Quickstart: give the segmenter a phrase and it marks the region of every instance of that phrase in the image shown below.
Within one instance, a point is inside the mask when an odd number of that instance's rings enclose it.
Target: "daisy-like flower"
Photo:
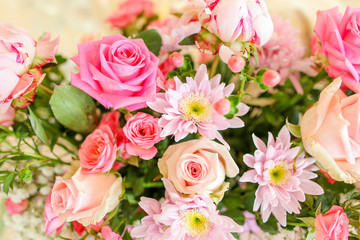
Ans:
[[[175,77],[175,89],[169,89],[162,93],[158,93],[154,102],[147,102],[148,106],[152,109],[163,114],[158,123],[163,129],[160,137],[165,137],[173,134],[176,142],[184,138],[190,133],[195,133],[198,131],[201,135],[211,139],[217,139],[229,148],[229,147],[218,131],[230,128],[236,128],[243,127],[245,123],[238,117],[247,113],[249,109],[245,104],[241,103],[237,106],[238,112],[233,119],[229,119],[215,110],[215,104],[230,95],[234,89],[234,83],[225,87],[225,83],[220,83],[221,76],[216,74],[210,81],[207,72],[206,65],[202,64],[199,68],[194,78],[190,77],[186,77],[186,83],[182,83],[178,77]]]
[[[173,185],[167,179],[163,178],[166,190],[166,197],[164,201],[160,202],[153,199],[142,197],[139,204],[149,215],[144,217],[140,226],[136,226],[131,232],[132,237],[136,239],[141,238],[145,240],[167,240],[171,239],[188,240],[236,240],[231,233],[241,233],[243,228],[228,217],[219,215],[215,205],[209,196],[203,195],[195,195],[188,197],[184,197],[176,191]]]
[[[305,47],[301,45],[301,40],[298,35],[299,31],[292,26],[290,22],[282,19],[278,16],[274,15],[272,18],[274,25],[274,31],[272,36],[268,42],[263,47],[259,57],[259,66],[269,68],[280,72],[283,83],[289,78],[298,93],[302,94],[303,90],[301,84],[299,83],[300,73],[298,72],[303,72],[311,76],[315,76],[317,72],[312,68],[314,65],[313,61],[309,58],[305,58]]]
[[[265,143],[254,135],[253,136],[254,143],[257,149],[253,155],[247,154],[243,157],[246,165],[254,169],[244,173],[239,182],[250,182],[260,184],[257,190],[253,210],[257,211],[261,205],[262,220],[266,222],[272,212],[282,226],[286,226],[286,212],[299,214],[301,207],[299,202],[305,202],[305,194],[314,195],[322,195],[324,192],[320,185],[310,180],[316,178],[318,175],[312,172],[320,169],[313,164],[316,160],[312,158],[304,158],[304,152],[299,154],[300,148],[298,147],[291,148],[290,133],[284,125],[275,141],[273,135],[269,132],[268,142],[266,147]]]

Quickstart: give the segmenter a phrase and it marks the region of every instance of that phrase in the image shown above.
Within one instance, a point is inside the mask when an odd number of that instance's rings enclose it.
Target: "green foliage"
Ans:
[[[195,45],[195,38],[197,34],[194,34],[190,35],[186,37],[181,41],[178,43],[180,46],[187,45]]]
[[[76,132],[83,133],[88,133],[92,131],[96,126],[95,111],[96,108],[94,100],[88,95],[81,90],[71,85],[66,86],[62,86],[56,87],[52,96],[49,103],[56,119],[63,125],[68,128]]]
[[[150,30],[146,30],[137,35],[136,38],[140,38],[144,40],[145,43],[149,50],[157,56],[159,55],[161,47],[162,39],[159,33],[154,29],[148,29]]]

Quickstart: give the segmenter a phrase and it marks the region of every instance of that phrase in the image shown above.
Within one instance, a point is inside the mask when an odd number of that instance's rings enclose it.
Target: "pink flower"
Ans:
[[[244,173],[240,180],[242,182],[247,182],[258,183],[259,187],[256,192],[256,198],[254,204],[254,211],[258,210],[261,205],[261,211],[262,219],[265,223],[272,212],[282,226],[286,226],[286,212],[299,214],[301,207],[299,202],[305,202],[305,194],[314,195],[320,195],[324,192],[320,185],[310,180],[318,176],[313,172],[319,169],[314,165],[315,159],[309,158],[304,158],[305,155],[303,151],[298,157],[299,147],[291,148],[290,135],[288,129],[284,125],[275,141],[272,134],[270,132],[267,145],[253,134],[254,143],[257,148],[253,156],[249,154],[244,155],[244,162],[248,167],[255,168]]]
[[[55,214],[51,205],[51,192],[47,197],[46,202],[44,208],[44,214],[45,228],[45,232],[46,236],[48,236],[54,232],[56,229],[56,233],[59,234],[62,228],[65,223],[66,222],[62,220]]]
[[[9,127],[13,125],[14,123],[15,113],[15,109],[10,106],[9,105],[11,104],[3,103],[5,104],[0,104],[1,105],[0,108],[0,125],[7,127]]]
[[[209,194],[214,193],[220,189],[223,184],[225,179],[225,174],[229,177],[234,177],[240,172],[235,162],[226,148],[222,145],[205,138],[201,138],[169,146],[161,159],[160,157],[158,164],[161,174],[166,178],[171,181],[179,192],[186,194]]]
[[[112,132],[110,127],[107,125],[102,125],[102,126],[86,137],[79,150],[79,155],[80,163],[83,168],[83,171],[86,173],[109,172],[112,167],[116,159],[117,146],[115,140],[115,138]]]
[[[203,239],[212,240],[233,240],[234,238],[231,233],[239,233],[243,231],[243,228],[237,224],[229,217],[219,215],[216,206],[208,196],[202,195],[191,196],[186,198],[177,193],[169,181],[163,179],[166,189],[166,198],[163,202],[159,202],[153,199],[142,197],[139,204],[148,215],[142,219],[142,225],[135,227],[131,232],[132,237],[139,238],[146,240],[186,239],[187,240]]]
[[[157,152],[157,148],[153,145],[155,144],[164,139],[164,138],[160,136],[162,129],[159,125],[159,119],[145,113],[139,112],[137,114],[129,118],[126,123],[123,129],[125,135],[129,141],[126,145],[126,149],[127,153],[131,155],[138,156],[146,160],[153,158]]]
[[[185,11],[182,21],[187,22],[193,21],[195,17],[198,18],[204,28],[215,34],[224,42],[233,42],[237,40],[244,42],[251,42],[258,46],[264,45],[270,38],[273,30],[273,24],[264,0],[190,0],[190,6]]]
[[[117,178],[114,174],[107,173],[85,174],[80,167],[70,179],[64,179],[60,177],[57,177],[51,194],[51,207],[57,217],[66,222],[77,221],[85,226],[92,224],[95,224],[102,220],[108,212],[112,211],[119,204],[119,197],[122,192],[122,181],[121,177]]]
[[[358,51],[360,40],[360,26],[359,22],[360,12],[360,8],[355,9],[348,7],[343,17],[339,12],[337,8],[333,8],[325,11],[319,11],[317,15],[317,20],[315,26],[315,32],[319,44],[318,51],[319,55],[324,56],[319,58],[325,58],[323,63],[326,70],[330,76],[334,78],[341,77],[346,86],[356,92],[360,92],[360,86],[359,82],[360,78],[359,71],[360,64],[359,63],[360,59]]]
[[[13,202],[10,198],[6,200],[4,204],[5,204],[6,209],[10,215],[17,214],[19,214],[25,211],[26,210],[29,203],[30,202],[26,199],[25,199],[18,203]]]
[[[87,93],[94,98],[107,108],[112,107],[116,109],[125,107],[131,111],[146,107],[146,101],[154,101],[156,93],[156,76],[158,69],[158,60],[156,56],[148,50],[142,39],[128,39],[119,34],[108,36],[99,41],[90,42],[79,45],[79,55],[71,59],[81,68],[79,74],[72,74],[72,84]]]
[[[104,240],[122,240],[122,237],[118,234],[113,232],[112,229],[108,226],[104,226],[103,228],[102,226],[101,233]]]
[[[170,52],[175,51],[181,49],[188,48],[185,46],[181,46],[177,44],[183,40],[183,39],[193,34],[198,33],[201,29],[201,24],[198,22],[191,22],[188,24],[183,24],[178,17],[172,15],[167,18],[163,20],[157,20],[152,22],[148,27],[150,29],[154,29],[158,31],[162,38],[162,46],[161,50],[166,52]]]
[[[105,125],[109,126],[114,135],[116,135],[117,129],[121,128],[120,127],[120,121],[119,123],[120,116],[120,112],[114,111],[110,112],[108,112],[103,115],[100,122],[98,126],[98,128],[104,125]]]
[[[142,13],[147,17],[154,15],[154,4],[152,1],[146,0],[126,0],[126,1],[120,4],[119,3],[118,11],[117,11],[107,18],[106,21],[110,23],[112,28],[113,27],[122,28],[126,27],[135,21],[139,16]]]
[[[303,90],[301,85],[299,82],[300,76],[300,72],[303,72],[311,76],[315,76],[317,72],[313,69],[314,63],[309,58],[305,58],[305,47],[301,45],[301,40],[299,37],[299,31],[293,27],[289,20],[285,21],[278,16],[274,15],[272,19],[274,23],[274,31],[270,39],[263,47],[259,55],[259,68],[268,68],[280,72],[281,78],[283,83],[289,78],[298,93],[302,94]]]
[[[32,100],[36,88],[41,82],[44,76],[40,70],[43,65],[52,61],[54,58],[57,51],[59,39],[50,42],[50,35],[48,34],[43,37],[37,42],[30,36],[29,32],[23,29],[14,27],[10,24],[6,23],[0,23],[0,56],[1,60],[0,73],[0,79],[2,79],[0,86],[0,104],[11,102],[15,99],[18,99],[16,104],[14,103],[17,107],[24,107],[31,103],[27,102]]]
[[[336,79],[321,92],[319,100],[316,104],[306,111],[300,123],[302,139],[305,150],[314,157],[329,174],[332,178],[338,181],[343,181],[347,183],[353,183],[360,180],[360,136],[358,132],[360,115],[360,93],[348,96],[340,89],[342,81],[338,78]]]
[[[325,240],[329,239],[346,240],[349,236],[349,232],[348,228],[349,224],[349,220],[346,213],[344,213],[343,209],[339,206],[333,205],[329,211],[324,214],[320,214],[316,217],[315,222],[315,240]]]
[[[148,103],[149,107],[154,110],[163,114],[159,121],[159,125],[164,128],[160,137],[165,137],[173,134],[176,142],[184,138],[190,133],[196,133],[198,130],[201,135],[211,139],[217,139],[227,146],[227,144],[218,131],[230,128],[237,128],[245,126],[243,122],[238,116],[246,114],[249,108],[245,104],[241,103],[238,107],[239,110],[236,117],[228,119],[214,110],[214,105],[220,100],[231,95],[234,88],[234,83],[225,87],[224,83],[219,84],[221,76],[217,75],[209,80],[206,67],[205,65],[201,65],[196,73],[195,78],[187,77],[186,83],[182,83],[178,77],[175,77],[176,89],[167,89],[165,93],[158,93],[155,102]]]
[[[86,230],[89,232],[90,232],[92,228],[95,232],[100,232],[101,229],[103,224],[104,224],[104,219],[102,219],[102,220],[94,224],[89,224],[91,225],[86,226]]]
[[[73,224],[74,231],[80,236],[82,235],[85,230],[84,226],[80,223],[76,221],[74,221]]]

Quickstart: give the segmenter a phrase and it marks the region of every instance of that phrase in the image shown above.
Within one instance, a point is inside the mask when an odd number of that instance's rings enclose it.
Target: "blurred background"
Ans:
[[[111,30],[109,26],[104,20],[117,9],[117,6],[122,0],[10,0],[0,0],[0,22],[9,22],[15,26],[24,28],[29,30],[34,38],[38,38],[45,33],[48,32],[52,34],[53,38],[60,36],[60,47],[59,52],[67,57],[71,57],[77,54],[77,44],[84,35],[90,33],[95,34],[108,35],[116,32],[116,30]],[[270,13],[281,15],[282,17],[290,19],[295,27],[299,28],[303,41],[308,46],[312,35],[317,11],[332,8],[337,6],[343,13],[347,6],[356,7],[360,7],[360,0],[266,0]],[[157,11],[163,19],[173,10],[171,7],[179,9],[186,3],[186,0],[153,0],[156,4]],[[8,230],[2,237],[1,211],[3,212],[3,205],[0,203],[0,239],[6,240],[11,238],[11,231]]]
[[[104,21],[106,17],[117,9],[117,6],[121,0],[10,0],[0,0],[0,22],[8,22],[16,26],[30,30],[32,34],[35,38],[39,37],[46,32],[50,33],[54,36],[61,36],[60,53],[69,57],[75,55],[77,50],[77,44],[83,35],[87,33],[99,33],[103,35],[114,33]],[[337,6],[343,12],[348,4],[353,7],[360,7],[360,0],[267,0],[268,7],[271,13],[275,13],[291,19],[294,25],[302,31],[304,41],[308,41],[312,33],[313,26],[316,19],[316,11],[323,10]],[[171,11],[170,6],[175,6],[179,8],[186,3],[186,0],[153,0],[156,4],[158,12],[164,17]]]

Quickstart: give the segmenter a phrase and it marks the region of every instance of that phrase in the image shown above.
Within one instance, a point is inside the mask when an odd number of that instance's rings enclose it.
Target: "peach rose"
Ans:
[[[67,222],[76,221],[86,226],[100,222],[108,212],[112,211],[119,204],[119,197],[123,191],[122,186],[122,177],[117,178],[114,174],[105,173],[85,174],[80,167],[75,174],[71,178],[66,180],[61,177],[57,177],[51,193],[51,207],[56,215],[62,220]]]
[[[331,239],[344,240],[348,239],[349,235],[348,227],[349,223],[349,220],[346,214],[340,206],[332,206],[330,210],[324,214],[320,214],[316,217],[315,222],[315,240],[324,240]]]
[[[221,189],[225,179],[225,174],[229,177],[234,177],[239,173],[239,169],[226,147],[206,138],[201,138],[199,139],[193,140],[169,146],[163,156],[158,163],[159,168],[164,177],[171,181],[178,191],[187,194],[210,194],[218,191]]]
[[[360,109],[360,94],[356,94],[347,96],[339,89],[342,81],[339,77],[323,90],[317,103],[305,113],[301,122],[301,133],[304,146],[306,151],[312,155],[322,166],[329,174],[332,178],[338,181],[343,181],[347,183],[352,183],[360,179],[360,136],[359,131]]]
[[[6,103],[4,104],[0,104],[0,125],[7,127],[9,127],[13,125],[14,123],[15,113],[15,109],[12,107],[8,105],[11,105]]]
[[[79,157],[81,166],[85,169],[82,170],[87,173],[107,172],[110,171],[116,159],[117,146],[116,144],[115,137],[111,129],[108,125],[102,125],[102,126],[89,135],[82,144],[79,150]]]

